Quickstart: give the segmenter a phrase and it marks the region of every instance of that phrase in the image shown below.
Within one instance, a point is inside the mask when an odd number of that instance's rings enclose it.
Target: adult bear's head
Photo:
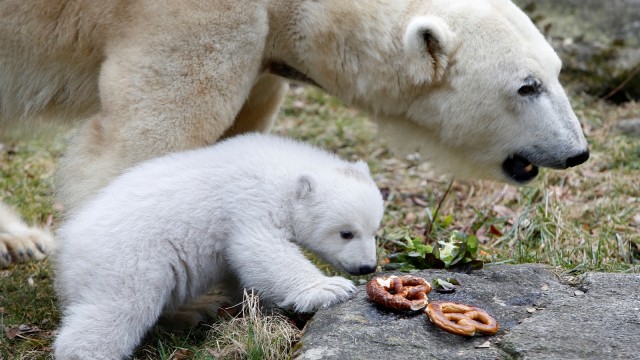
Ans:
[[[558,80],[561,64],[560,59],[526,15],[507,0],[454,2],[438,16],[417,16],[409,20],[404,37],[404,51],[413,64],[407,69],[417,88],[428,86],[428,95],[415,97],[406,114],[418,127],[409,125],[410,131],[399,133],[403,137],[416,137],[428,129],[428,144],[419,150],[427,156],[435,156],[434,163],[443,163],[456,173],[468,177],[479,177],[523,183],[533,179],[538,173],[538,167],[563,169],[584,163],[589,157],[587,145],[578,121]]]
[[[588,159],[587,145],[578,120],[558,79],[561,63],[557,55],[529,18],[509,0],[487,0],[377,1],[365,2],[329,0],[322,2],[305,2],[303,9],[296,17],[299,41],[295,49],[296,59],[292,64],[316,84],[347,102],[368,110],[379,123],[381,135],[388,137],[392,146],[405,152],[419,151],[425,158],[461,177],[490,179],[524,184],[538,175],[538,167],[562,169],[580,164]]]

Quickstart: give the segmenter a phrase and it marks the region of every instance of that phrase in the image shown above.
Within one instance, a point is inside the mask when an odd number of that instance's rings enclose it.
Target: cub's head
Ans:
[[[383,202],[380,192],[371,178],[366,163],[359,162],[327,173],[302,175],[297,180],[292,209],[293,229],[296,242],[313,252],[329,263],[351,274],[358,275],[372,273],[376,268],[376,245],[375,234],[380,224],[383,213]]]
[[[405,151],[419,151],[436,164],[441,164],[458,176],[524,183],[536,177],[539,167],[563,169],[583,163],[589,156],[586,142],[578,120],[558,79],[561,68],[561,60],[527,16],[508,0],[457,0],[453,1],[435,1],[424,10],[425,15],[416,14],[406,19],[403,37],[403,50],[407,65],[402,74],[408,86],[403,92],[407,98],[407,112],[399,116],[390,116],[383,122],[403,145]]]

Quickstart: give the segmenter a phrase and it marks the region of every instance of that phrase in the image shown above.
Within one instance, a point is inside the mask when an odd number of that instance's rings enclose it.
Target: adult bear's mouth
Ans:
[[[530,181],[536,177],[539,172],[539,168],[535,165],[530,162],[527,158],[518,154],[515,154],[510,156],[503,162],[502,166],[503,170],[508,177],[519,183],[525,183]]]

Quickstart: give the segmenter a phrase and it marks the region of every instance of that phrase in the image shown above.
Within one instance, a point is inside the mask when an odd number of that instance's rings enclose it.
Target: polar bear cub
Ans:
[[[54,345],[56,359],[83,359],[122,358],[128,356],[161,314],[193,300],[217,282],[230,276],[240,281],[239,286],[255,289],[266,301],[300,312],[310,312],[349,299],[357,288],[346,278],[324,276],[303,254],[299,246],[310,250],[332,264],[352,274],[373,273],[376,265],[375,233],[383,215],[383,200],[364,162],[349,163],[319,149],[291,140],[268,135],[250,134],[229,139],[212,147],[170,155],[141,164],[117,178],[71,217],[58,231],[59,245],[56,255],[56,289],[63,305],[62,325]]]

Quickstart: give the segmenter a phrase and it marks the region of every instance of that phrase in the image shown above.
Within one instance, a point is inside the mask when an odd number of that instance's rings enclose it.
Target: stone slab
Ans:
[[[454,275],[463,285],[453,294],[429,293],[430,300],[450,300],[480,307],[492,314],[501,326],[496,336],[479,336],[467,338],[447,333],[437,328],[420,312],[411,314],[390,312],[369,301],[363,285],[352,300],[318,312],[308,324],[295,354],[295,359],[563,359],[625,359],[640,358],[640,275],[588,273],[581,277],[560,277],[550,268],[541,264],[488,266],[469,275],[436,270],[428,270],[415,273],[431,282],[436,277],[447,278]]]

